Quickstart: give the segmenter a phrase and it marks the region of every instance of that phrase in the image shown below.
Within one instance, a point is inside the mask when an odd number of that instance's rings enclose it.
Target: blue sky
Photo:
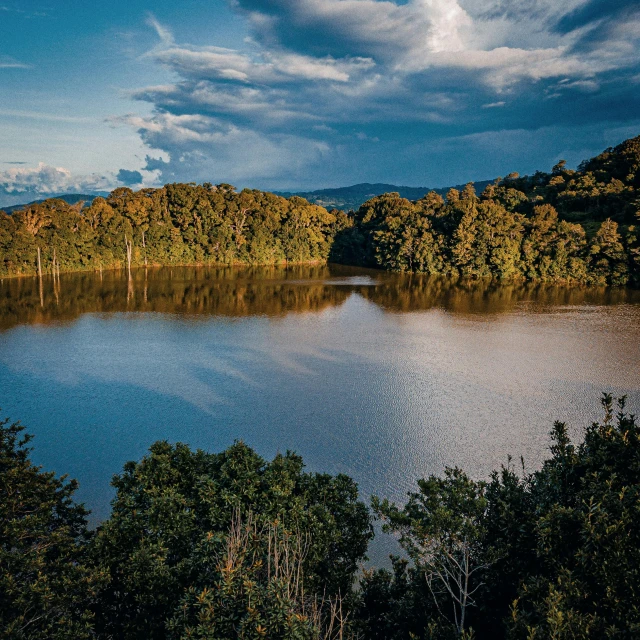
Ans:
[[[119,185],[156,185],[171,181],[230,182],[238,186],[293,190],[345,185],[365,181],[421,186],[439,186],[549,168],[562,157],[571,165],[640,132],[640,7],[636,0],[357,0],[115,0],[106,4],[75,1],[0,0],[0,206],[53,192],[107,190]]]

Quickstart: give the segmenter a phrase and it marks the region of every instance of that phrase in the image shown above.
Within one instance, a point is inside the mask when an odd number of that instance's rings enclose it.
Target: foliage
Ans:
[[[328,599],[308,596],[304,587],[305,574],[303,565],[311,542],[309,537],[286,529],[281,522],[275,521],[260,527],[251,513],[243,523],[239,511],[235,511],[228,534],[208,534],[195,551],[196,563],[199,567],[199,585],[189,587],[175,615],[168,623],[169,636],[173,638],[227,638],[307,640],[343,638],[346,630],[346,615],[343,611],[341,598]]]
[[[434,632],[419,614],[433,607],[422,586],[434,583],[434,575],[445,588],[443,594],[431,589],[437,609],[448,621],[439,625],[441,633],[470,634],[462,622],[462,605],[465,592],[474,602],[467,618],[476,638],[542,639],[551,638],[636,638],[640,632],[640,535],[637,525],[640,509],[640,428],[634,416],[626,413],[624,397],[615,416],[611,395],[603,396],[604,422],[591,424],[579,446],[570,441],[565,423],[556,422],[552,434],[551,456],[539,471],[520,477],[510,465],[493,474],[489,484],[473,482],[458,470],[448,470],[444,478],[431,477],[419,483],[420,492],[412,494],[402,509],[386,501],[372,500],[375,511],[385,520],[387,529],[397,533],[413,564],[406,570],[366,575],[363,582],[360,616],[363,627],[369,629],[374,621],[389,630],[385,638],[407,638],[409,631],[423,638]],[[381,609],[376,603],[384,596],[400,600],[394,608]],[[407,624],[418,619],[424,627],[418,632]]]
[[[412,202],[394,191],[368,199],[356,212],[329,211],[295,195],[288,198],[247,188],[239,193],[230,185],[169,184],[159,189],[144,189],[134,192],[123,186],[105,198],[98,197],[87,207],[54,199],[30,205],[9,215],[0,212],[0,276],[38,273],[38,249],[43,271],[120,269],[127,264],[127,246],[131,246],[131,265],[266,265],[334,261],[389,270],[501,280],[533,280],[608,285],[640,285],[640,135],[583,162],[577,170],[570,170],[562,160],[549,171],[521,177],[515,172],[489,185],[477,196],[472,182],[461,190],[449,189],[445,199],[435,190]],[[374,193],[382,185],[359,185]],[[404,190],[405,194],[416,198],[416,190]]]
[[[635,638],[640,634],[640,426],[620,398],[616,411],[611,395],[603,395],[604,419],[588,427],[580,444],[571,443],[565,423],[555,422],[549,459],[534,473],[517,472],[511,462],[484,481],[475,481],[456,468],[422,480],[403,506],[375,498],[371,504],[387,530],[398,535],[407,557],[392,559],[392,569],[363,570],[358,591],[351,587],[372,535],[369,515],[351,478],[305,473],[301,459],[290,452],[267,462],[241,442],[216,455],[158,441],[139,463],[129,462],[113,482],[117,491],[111,516],[92,537],[86,529],[86,510],[72,501],[76,485],[33,466],[21,425],[0,422],[0,638],[188,638],[318,640],[357,637],[374,640],[449,639],[505,640]]]
[[[71,205],[57,198],[30,205],[8,216],[0,211],[0,275],[37,274],[39,250],[44,273],[60,270],[98,270],[124,267],[127,263],[127,243],[132,245],[132,266],[192,264],[270,264],[326,261],[335,231],[335,215],[298,197],[287,199],[261,191],[245,189],[238,194],[231,185],[169,184],[160,189],[143,189],[135,193],[126,187],[118,188],[106,198],[97,197],[84,209],[81,202]]]
[[[640,508],[640,428],[634,416],[625,412],[624,398],[618,401],[618,412],[614,415],[612,396],[604,395],[605,420],[588,428],[583,442],[576,447],[568,438],[566,426],[559,422],[554,426],[552,457],[541,470],[528,479],[527,491],[530,495],[534,509],[532,517],[536,559],[535,570],[522,577],[518,596],[512,607],[511,638],[523,637],[526,632],[530,638],[564,637],[601,638],[634,638],[640,633],[640,534],[637,525]]]
[[[363,638],[370,640],[406,639],[424,637],[430,627],[438,627],[433,622],[439,620],[439,612],[420,569],[413,565],[405,558],[391,555],[392,569],[372,569],[364,571],[359,586],[359,598],[354,616],[358,630]]]
[[[409,499],[402,509],[386,500],[381,501],[374,497],[372,503],[374,511],[384,522],[383,531],[399,533],[400,543],[413,561],[417,573],[424,576],[438,612],[454,626],[459,635],[464,634],[470,606],[476,606],[475,595],[482,586],[479,577],[486,566],[483,552],[484,526],[487,504],[484,494],[485,483],[472,481],[460,469],[447,469],[444,478],[432,477],[418,481],[419,493],[409,493]]]
[[[117,492],[111,517],[99,528],[94,547],[95,562],[109,574],[109,581],[101,593],[101,608],[97,619],[99,632],[126,638],[160,638],[165,636],[165,625],[190,589],[201,590],[226,579],[214,571],[216,551],[210,546],[220,542],[220,534],[226,534],[235,511],[254,514],[256,527],[260,529],[278,523],[308,540],[302,564],[308,596],[331,597],[350,593],[358,562],[363,558],[372,533],[366,506],[357,500],[357,488],[349,477],[305,473],[301,458],[293,454],[278,455],[269,464],[244,444],[238,443],[221,454],[192,451],[185,445],[160,442],[152,446],[149,455],[139,463],[128,463],[122,474],[113,479]],[[259,598],[267,599],[267,592],[281,587],[267,581]],[[248,580],[253,575],[256,559],[244,564]],[[232,580],[228,587],[234,592],[238,585]],[[283,611],[291,607],[285,601]]]
[[[72,501],[77,484],[43,471],[30,461],[28,443],[31,437],[23,434],[23,427],[18,423],[9,424],[7,419],[0,422],[0,638],[15,639],[79,639],[91,637],[92,619],[90,604],[100,577],[88,569],[84,563],[89,535],[87,530],[85,509]]]
[[[582,164],[578,171],[567,170],[564,162],[558,163],[551,172],[521,177],[514,173],[491,184],[478,197],[471,183],[461,191],[450,189],[445,200],[435,191],[412,203],[394,192],[375,197],[365,203],[353,215],[353,224],[336,236],[335,259],[392,270],[503,280],[521,279],[615,285],[640,285],[640,249],[637,230],[640,213],[640,140],[638,136]]]

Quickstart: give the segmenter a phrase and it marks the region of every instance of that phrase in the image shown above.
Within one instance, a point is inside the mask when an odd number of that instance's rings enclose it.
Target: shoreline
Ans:
[[[195,262],[175,263],[167,264],[155,263],[135,265],[131,265],[131,271],[143,269],[178,268],[183,268],[187,267],[196,268],[261,268],[299,266],[320,266],[329,264],[329,260],[314,260],[312,261],[288,261],[252,264],[243,262],[228,263],[208,262]],[[99,274],[103,272],[127,271],[128,267],[124,265],[97,268],[82,268],[63,270],[57,272],[47,271],[40,276],[37,272],[0,275],[0,281],[7,279],[58,277],[62,274],[89,273],[94,273]],[[356,266],[354,265],[344,265],[347,266]]]
[[[442,278],[462,283],[489,282],[498,285],[530,284],[578,288],[587,287],[599,287],[611,290],[640,290],[640,288],[629,284],[621,285],[614,285],[606,283],[561,279],[546,279],[519,277],[500,279],[493,276],[481,276],[475,277],[450,274],[434,274],[412,271],[402,271],[390,270],[380,267],[341,263],[327,260],[315,260],[311,261],[287,261],[251,264],[243,262],[226,263],[210,262],[194,262],[163,264],[159,263],[132,265],[131,270],[138,272],[143,269],[196,268],[226,269],[279,268],[335,265],[375,271],[380,273],[435,278]],[[5,275],[0,275],[0,281],[33,278],[43,278],[58,277],[62,274],[66,275],[126,271],[129,267],[120,265],[101,269],[85,268],[62,270],[56,273],[48,271],[39,276],[37,272]]]

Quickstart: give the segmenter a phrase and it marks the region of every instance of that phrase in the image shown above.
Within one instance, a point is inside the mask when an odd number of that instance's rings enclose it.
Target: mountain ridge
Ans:
[[[300,191],[294,192],[276,191],[272,193],[285,197],[299,196],[304,198],[311,203],[319,205],[329,209],[334,208],[345,210],[356,209],[369,199],[386,193],[397,192],[402,197],[412,200],[418,200],[431,191],[444,195],[452,188],[460,190],[464,188],[465,184],[437,188],[429,187],[413,187],[382,183],[359,183],[354,185],[343,187],[321,189],[310,191]],[[487,185],[491,184],[495,180],[471,181],[477,193],[481,193]]]
[[[47,197],[25,203],[8,206],[4,207],[0,205],[0,210],[2,210],[9,214],[35,204],[40,204],[48,200],[57,198],[63,200],[71,205],[82,201],[89,205],[96,197],[104,197],[108,195],[108,192],[99,192],[91,194],[86,194],[68,193],[47,195]]]
[[[310,191],[298,191],[294,192],[273,190],[269,192],[288,198],[296,196],[305,198],[308,202],[322,206],[329,209],[335,208],[347,211],[351,209],[356,210],[369,199],[386,193],[397,192],[402,197],[412,200],[417,200],[423,197],[426,193],[434,191],[444,196],[450,188],[461,190],[466,185],[457,185],[450,187],[433,188],[429,187],[414,187],[382,183],[359,183],[343,187],[319,189]],[[25,203],[0,208],[9,214],[35,204],[39,204],[53,198],[59,198],[70,204],[75,204],[80,201],[84,201],[88,207],[96,197],[107,197],[109,192],[98,192],[91,194],[57,194]],[[487,185],[491,184],[494,180],[486,180],[472,182],[477,193],[481,193]]]

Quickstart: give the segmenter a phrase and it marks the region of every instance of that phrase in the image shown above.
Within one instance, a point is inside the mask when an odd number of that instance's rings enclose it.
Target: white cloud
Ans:
[[[171,31],[151,16],[148,21],[158,34],[159,43],[144,56],[173,72],[171,83],[142,88],[128,94],[153,106],[153,116],[129,115],[116,121],[136,129],[147,146],[164,155],[165,160],[148,164],[165,180],[221,179],[275,184],[324,169],[327,156],[348,155],[347,149],[359,141],[390,140],[373,127],[390,123],[435,128],[464,121],[478,129],[482,122],[497,118],[509,95],[510,117],[516,117],[519,94],[526,94],[530,104],[577,90],[586,96],[599,90],[604,74],[637,65],[637,23],[632,19],[608,25],[608,39],[583,44],[600,23],[586,24],[569,31],[557,28],[558,21],[587,5],[587,0],[568,0],[561,4],[548,0],[409,0],[401,5],[389,0],[234,0],[234,4],[249,22],[252,36],[236,49],[178,43]]]
[[[153,14],[149,13],[147,17],[147,23],[155,30],[158,35],[162,44],[168,46],[173,44],[173,35],[170,30],[165,27],[157,20]]]
[[[402,6],[394,2],[374,0],[281,0],[259,4],[266,7],[277,5],[280,12],[279,18],[264,19],[264,12],[249,10],[248,17],[263,42],[273,41],[281,38],[278,27],[331,33],[332,39],[341,41],[350,51],[384,60],[408,54],[429,51],[457,50],[463,47],[461,31],[470,25],[470,18],[456,0],[413,0]],[[251,4],[241,0],[237,3],[242,7]]]
[[[566,76],[576,78],[591,78],[599,73],[615,68],[615,61],[568,54],[564,46],[553,49],[527,50],[505,47],[501,47],[486,51],[461,51],[454,54],[444,53],[436,55],[431,61],[431,67],[457,68],[482,72],[485,83],[499,92],[525,79],[535,81]]]
[[[9,56],[0,55],[0,69],[16,68],[20,68],[25,69],[30,68],[30,65],[20,62]]]
[[[4,195],[3,201],[6,205],[8,200],[7,195],[21,196],[22,194],[35,195],[46,195],[54,193],[95,191],[108,190],[113,186],[113,180],[104,176],[94,175],[82,176],[74,175],[66,168],[50,166],[40,162],[37,167],[13,167],[0,172],[0,194]]]
[[[354,74],[371,69],[375,64],[371,58],[356,57],[337,60],[329,56],[319,58],[282,51],[268,51],[262,52],[261,58],[229,49],[217,47],[203,47],[177,46],[170,42],[168,46],[160,46],[149,52],[147,56],[185,77],[195,77],[199,79],[215,79],[245,82],[267,82],[278,83],[287,82],[293,79],[348,82]]]
[[[483,71],[481,77],[489,87],[499,90],[523,80],[536,80],[559,77],[567,74],[577,79],[587,77],[623,66],[637,63],[637,48],[634,41],[639,31],[635,18],[628,19],[611,27],[609,42],[586,55],[574,53],[573,47],[594,27],[589,24],[564,35],[554,28],[558,20],[587,4],[587,0],[569,0],[561,4],[547,0],[488,0],[413,0],[401,5],[389,1],[369,0],[264,0],[258,3],[253,0],[237,0],[237,4],[246,9],[259,42],[269,49],[280,44],[304,48],[306,39],[312,42],[318,38],[328,51],[347,51],[368,57],[398,73],[423,73],[434,68],[442,68]],[[634,50],[635,58],[622,56],[629,48]]]
[[[12,118],[22,118],[36,120],[58,122],[81,123],[81,122],[86,123],[94,122],[92,118],[52,114],[36,111],[14,110],[0,109],[0,116]]]
[[[198,115],[177,115],[162,113],[150,117],[128,116],[117,119],[119,123],[135,127],[147,145],[152,149],[164,152],[169,156],[167,160],[149,159],[148,170],[160,170],[164,181],[194,181],[235,182],[244,183],[249,180],[277,180],[284,174],[291,178],[300,178],[309,164],[327,161],[330,147],[324,142],[289,134],[278,134],[266,135],[254,130],[225,123],[215,118]]]

